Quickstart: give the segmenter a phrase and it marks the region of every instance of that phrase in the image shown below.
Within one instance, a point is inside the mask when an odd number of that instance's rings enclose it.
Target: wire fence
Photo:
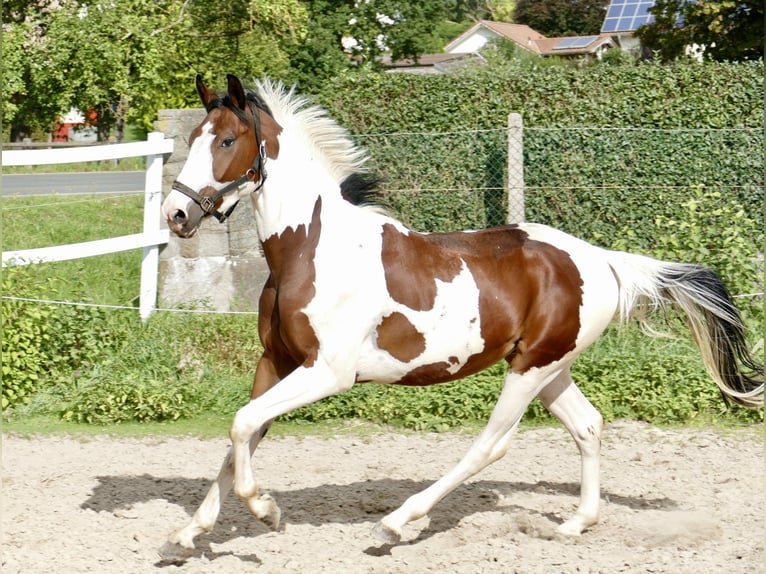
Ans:
[[[730,244],[732,226],[744,226],[753,230],[744,259],[754,261],[761,271],[750,287],[736,292],[737,297],[762,297],[764,170],[760,150],[764,149],[764,133],[758,129],[725,129],[537,128],[510,129],[506,127],[488,130],[467,130],[444,133],[411,133],[363,134],[354,138],[370,151],[370,167],[383,177],[382,192],[395,214],[414,229],[431,232],[481,228],[521,220],[545,223],[606,247],[622,246],[641,252],[652,252],[660,236],[675,228],[680,247],[691,241],[690,232],[702,232],[701,259],[744,247]],[[523,181],[523,194],[514,193],[519,181]]]
[[[574,232],[599,229],[602,222],[610,226],[632,224],[641,226],[657,212],[658,203],[679,203],[697,187],[722,193],[725,198],[737,201],[751,213],[759,212],[763,201],[764,171],[761,155],[755,151],[763,149],[763,130],[755,129],[670,130],[618,128],[524,128],[523,133],[505,128],[441,133],[360,134],[356,139],[370,151],[373,169],[384,177],[384,193],[397,214],[415,228],[431,232],[486,227],[509,221],[534,220]],[[523,173],[524,204],[508,205],[508,182],[517,178]],[[523,139],[523,159],[509,157],[509,142],[513,146],[514,138]],[[588,231],[587,236],[604,235]]]
[[[507,188],[509,176],[508,161],[508,128],[442,133],[402,133],[361,135],[357,137],[358,142],[369,150],[371,158],[371,168],[383,177],[383,191],[391,208],[405,223],[416,229],[426,231],[446,231],[481,228],[506,223],[509,219],[518,221],[524,218],[523,204],[509,206]],[[512,169],[523,170],[523,164],[515,161]]]

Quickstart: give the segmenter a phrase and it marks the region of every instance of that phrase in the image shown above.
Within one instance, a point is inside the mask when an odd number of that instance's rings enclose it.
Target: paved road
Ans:
[[[62,173],[38,174],[3,174],[1,180],[1,191],[3,196],[18,195],[77,194],[110,193],[136,193],[143,192],[144,188],[145,171],[128,171],[126,172]]]

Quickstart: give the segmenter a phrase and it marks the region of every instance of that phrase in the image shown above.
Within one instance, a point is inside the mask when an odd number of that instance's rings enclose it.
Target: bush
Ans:
[[[132,324],[130,334],[95,367],[80,374],[67,384],[58,387],[56,401],[40,401],[41,408],[50,409],[51,404],[65,420],[101,424],[109,424],[130,421],[142,422],[175,420],[203,413],[232,414],[248,400],[254,362],[260,353],[253,317],[234,317],[225,315],[157,313],[145,325],[133,314],[126,320]]]
[[[686,199],[668,209],[659,210],[651,229],[653,237],[652,243],[643,243],[639,236],[640,231],[632,227],[623,227],[613,239],[610,247],[617,250],[632,251],[641,250],[661,260],[694,263],[712,268],[722,279],[732,295],[744,295],[736,301],[748,323],[755,325],[763,325],[764,311],[762,302],[755,294],[763,292],[763,261],[760,249],[764,240],[763,229],[744,207],[735,198],[724,198],[719,191],[706,191],[701,185],[690,189]]]
[[[701,417],[743,422],[758,422],[763,420],[763,413],[734,406],[728,409],[718,389],[704,368],[699,352],[687,332],[683,337],[665,338],[653,338],[647,336],[634,327],[629,328],[613,327],[574,363],[573,376],[585,394],[603,414],[606,420],[629,418],[655,423],[685,423]]]
[[[50,337],[48,320],[53,312],[50,307],[44,307],[24,301],[2,300],[3,335],[2,358],[2,410],[29,400],[29,395],[34,392],[46,365],[46,357],[43,350]],[[11,268],[4,272],[2,282],[2,293],[18,297],[31,296],[37,292],[33,285],[27,284],[25,289],[15,288],[11,278],[20,276],[19,270],[23,272],[26,268]]]
[[[83,423],[102,424],[110,424],[131,421],[146,422],[175,420],[189,416],[198,410],[194,407],[197,397],[189,391],[187,383],[178,380],[174,373],[163,373],[162,379],[148,379],[137,373],[114,372],[108,369],[97,368],[84,380],[80,380],[64,397],[64,408],[59,411],[63,420]]]
[[[2,369],[3,394],[2,399],[3,410],[28,402],[30,396],[41,388],[68,377],[71,372],[94,366],[122,334],[118,322],[113,322],[104,310],[92,307],[56,305],[29,301],[24,299],[41,299],[56,300],[64,279],[51,277],[41,265],[8,267],[3,271],[2,289],[4,296],[17,299],[2,299],[3,328]],[[80,300],[85,300],[82,290],[75,287],[80,281],[80,276],[76,275],[68,279],[67,290],[81,293]]]

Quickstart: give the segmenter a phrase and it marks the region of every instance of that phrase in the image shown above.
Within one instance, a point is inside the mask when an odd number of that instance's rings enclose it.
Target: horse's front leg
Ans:
[[[187,525],[179,530],[174,532],[160,549],[159,554],[163,561],[178,563],[183,562],[193,555],[195,547],[194,540],[198,535],[213,530],[224,501],[232,487],[234,479],[234,468],[232,454],[232,449],[229,449],[216,479],[211,486],[205,498]],[[266,432],[268,425],[262,432],[255,434],[250,441],[250,449],[251,455]]]
[[[172,534],[159,551],[161,558],[166,561],[173,562],[183,562],[194,553],[194,540],[200,533],[212,531],[221,509],[223,502],[230,491],[234,481],[234,468],[232,454],[232,449],[229,449],[216,479],[210,488],[204,500],[193,516],[189,524]],[[251,395],[251,400],[257,398],[277,383],[279,379],[272,360],[268,354],[264,354],[257,364]],[[265,435],[270,425],[271,420],[258,432],[254,433],[249,442],[249,449],[251,457],[260,441]],[[277,508],[276,523],[266,521],[275,529],[278,525],[279,517]]]
[[[230,430],[234,468],[234,491],[244,501],[255,516],[266,521],[274,519],[278,520],[279,510],[272,498],[259,495],[251,467],[249,446],[251,438],[270,421],[281,415],[329,396],[349,389],[354,384],[354,376],[352,372],[342,374],[330,368],[319,356],[310,367],[303,366],[298,368],[263,395],[252,400],[237,412]]]

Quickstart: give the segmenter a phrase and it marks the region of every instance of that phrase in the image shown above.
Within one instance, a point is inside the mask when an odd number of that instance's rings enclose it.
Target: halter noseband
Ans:
[[[254,182],[255,174],[260,173],[260,179],[252,193],[261,189],[268,177],[265,169],[266,157],[266,145],[261,136],[259,109],[261,105],[257,102],[249,101],[254,120],[254,128],[258,152],[252,166],[238,179],[228,184],[221,189],[208,196],[204,196],[178,180],[174,181],[171,188],[187,196],[199,206],[205,214],[212,215],[222,224],[231,214],[239,201],[235,202],[225,213],[218,211],[215,206],[216,202],[233,190],[240,191],[247,185]]]

